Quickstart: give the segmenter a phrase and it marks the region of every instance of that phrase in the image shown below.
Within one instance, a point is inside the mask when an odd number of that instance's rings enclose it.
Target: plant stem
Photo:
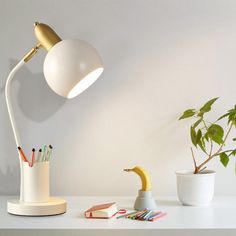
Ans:
[[[195,169],[194,174],[196,172],[197,168],[196,159],[195,159],[192,147],[191,146],[191,151],[194,164]]]
[[[200,166],[195,167],[195,171],[194,173],[196,174],[200,172],[204,169],[206,168],[204,166],[212,159],[216,156],[219,155],[222,150],[223,147],[226,141],[231,130],[233,126],[233,124],[232,122],[226,134],[222,144],[220,146],[218,150],[213,154],[210,153],[210,154],[206,160],[199,165]]]
[[[221,152],[220,152],[215,156],[218,156],[223,153],[236,151],[236,149],[234,150],[228,150]],[[231,155],[230,153],[229,156]]]
[[[207,168],[206,166],[202,168],[198,173],[201,172]]]
[[[213,155],[212,154],[213,148],[213,142],[210,138],[210,143],[211,147],[210,148],[210,152],[209,156]]]

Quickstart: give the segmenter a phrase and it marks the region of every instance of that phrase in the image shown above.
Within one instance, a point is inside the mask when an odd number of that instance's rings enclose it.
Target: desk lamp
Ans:
[[[16,72],[35,55],[40,48],[43,48],[47,50],[47,54],[44,63],[43,69],[45,78],[50,88],[59,95],[69,99],[75,97],[81,93],[94,83],[104,70],[101,59],[95,48],[86,42],[81,40],[70,40],[72,39],[63,40],[56,34],[52,28],[45,24],[36,22],[34,25],[34,31],[38,42],[18,63],[9,74],[6,82],[5,93],[7,106],[11,124],[13,131],[16,144],[17,147],[21,146],[20,139],[13,110],[10,93],[10,84]],[[27,181],[23,181],[24,177],[24,164],[19,154],[20,168],[20,198],[16,200],[9,200],[7,206],[9,213],[19,215],[28,215],[35,216],[63,214],[66,210],[66,201],[58,198],[51,198],[47,201],[26,201],[29,188],[27,185]]]

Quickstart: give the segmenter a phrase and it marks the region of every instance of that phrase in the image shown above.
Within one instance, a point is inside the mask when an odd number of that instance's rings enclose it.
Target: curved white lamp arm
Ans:
[[[25,63],[24,59],[22,59],[12,70],[9,75],[6,82],[5,90],[6,102],[10,119],[12,128],[13,130],[14,136],[16,143],[17,147],[20,146],[21,146],[21,144],[17,127],[15,119],[14,112],[12,106],[11,96],[10,92],[11,82],[13,79],[15,74]],[[23,163],[19,154],[20,168],[21,177],[20,192],[20,200],[22,201],[24,200],[23,193],[23,178],[22,165]]]

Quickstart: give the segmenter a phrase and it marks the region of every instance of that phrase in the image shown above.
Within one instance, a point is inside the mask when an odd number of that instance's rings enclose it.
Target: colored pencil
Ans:
[[[44,145],[43,150],[43,160],[41,161],[45,161],[46,160],[47,150],[47,145]]]
[[[39,149],[37,157],[36,162],[40,162],[40,160],[42,149]]]
[[[125,217],[126,217],[135,213],[138,213],[136,212],[132,212],[122,215],[119,216],[115,218],[119,219]]]
[[[44,161],[43,160],[43,150],[42,150],[40,158],[40,162]]]
[[[24,162],[28,162],[28,161],[25,154],[24,153],[21,147],[19,145],[18,149],[22,159]]]
[[[34,162],[35,158],[35,149],[33,147],[32,152],[31,162],[29,166],[32,167],[33,167]]]
[[[136,216],[141,213],[141,211],[137,211],[139,212],[136,212],[133,214],[127,216],[127,218],[132,218]]]
[[[150,211],[147,210],[147,211],[142,214],[142,215],[137,218],[137,220],[144,220],[146,216]]]
[[[143,217],[142,218],[143,220],[147,220],[153,212],[151,210]]]
[[[141,212],[142,213],[138,215],[134,218],[136,219],[140,219],[147,214],[148,210],[143,210],[145,211]]]
[[[154,221],[163,217],[167,214],[166,213],[162,213],[154,217],[149,220],[148,218],[148,222],[149,221]]]
[[[49,151],[48,152],[46,161],[49,161],[51,157],[52,153],[52,149],[54,148],[50,145],[49,146]]]
[[[144,212],[142,211],[138,211],[132,215],[127,216],[127,218],[133,219],[138,216],[142,214]]]
[[[154,212],[149,218],[149,219],[153,218],[158,215],[162,214],[162,212]]]

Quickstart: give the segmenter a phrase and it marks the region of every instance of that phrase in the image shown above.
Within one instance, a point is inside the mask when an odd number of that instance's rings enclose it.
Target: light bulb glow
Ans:
[[[67,97],[69,99],[73,98],[80,94],[96,81],[98,78],[102,73],[104,69],[105,68],[98,68],[93,71],[86,76],[74,86],[68,94]]]

